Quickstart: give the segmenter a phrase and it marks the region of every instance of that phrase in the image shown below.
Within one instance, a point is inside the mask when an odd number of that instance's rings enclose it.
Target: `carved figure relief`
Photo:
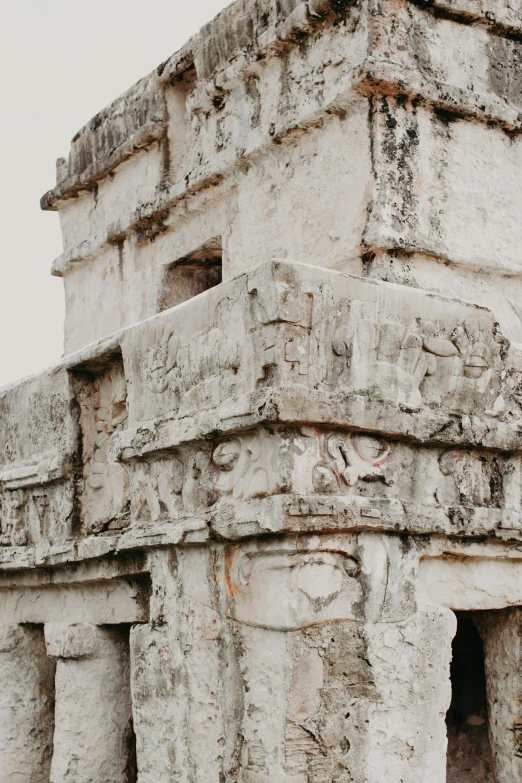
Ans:
[[[32,499],[39,524],[38,536],[37,540],[49,541],[51,544],[55,544],[55,531],[57,526],[57,522],[52,502],[48,494],[44,492],[32,493]]]
[[[249,290],[255,320],[265,327],[256,335],[261,347],[257,352],[261,370],[257,374],[257,378],[265,380],[270,376],[266,369],[278,366],[282,372],[282,381],[300,383],[313,381],[316,371],[311,365],[316,357],[312,353],[312,332],[314,324],[319,324],[323,314],[325,296],[321,286],[317,286],[314,282],[295,278],[291,275],[277,280],[266,276],[266,269],[254,270],[249,277]]]
[[[180,516],[183,508],[182,495],[184,480],[184,468],[179,458],[173,457],[169,459],[162,459],[151,461],[140,461],[133,465],[132,470],[131,486],[132,490],[131,513],[133,522],[157,522],[173,520]]]
[[[494,455],[483,454],[479,456],[471,452],[459,450],[449,450],[443,452],[439,459],[439,465],[443,478],[436,492],[436,500],[443,505],[486,506],[499,507],[503,505],[504,497],[504,483],[503,476],[507,469],[504,458]]]
[[[484,377],[492,366],[494,358],[494,346],[491,341],[491,331],[489,319],[474,319],[459,325],[452,334],[452,338],[459,350],[462,362],[462,373],[465,378],[477,380]]]
[[[0,481],[4,491],[2,495],[2,540],[5,545],[19,545],[44,542],[54,544],[65,540],[69,537],[73,488],[69,481],[70,459],[53,452],[45,452],[27,460],[5,466],[0,472]]]
[[[385,440],[367,435],[346,435],[342,437],[333,435],[328,439],[328,451],[335,463],[338,472],[348,486],[353,486],[362,478],[379,478],[384,476],[384,470],[392,451],[391,445]]]
[[[232,595],[235,617],[251,625],[279,630],[297,630],[315,622],[325,622],[336,619],[353,619],[358,615],[362,589],[358,580],[360,568],[356,557],[343,552],[327,551],[284,551],[271,548],[271,550],[237,553],[231,563],[227,579]]]
[[[332,364],[332,383],[342,388],[373,393],[377,397],[388,399],[411,408],[418,408],[422,403],[421,386],[425,378],[435,374],[438,366],[437,357],[449,358],[457,356],[457,348],[448,338],[438,335],[435,325],[413,321],[404,324],[396,317],[387,316],[384,320],[380,317],[376,302],[348,301],[344,300],[339,305],[331,346],[335,358]]]
[[[519,406],[522,405],[522,352],[516,347],[511,345],[507,356],[506,365],[506,387],[507,395],[515,401],[515,410],[519,410]]]
[[[445,405],[465,411],[473,410],[475,405],[492,405],[500,387],[500,359],[503,343],[493,329],[491,320],[485,317],[463,322],[448,335],[441,324],[420,317],[404,322],[397,316],[382,316],[376,302],[342,300],[338,305],[331,341],[332,358],[327,374],[327,384],[382,399],[387,399],[413,409],[426,405]]]
[[[308,329],[312,326],[315,286],[299,279],[297,275],[287,272],[286,276],[279,276],[278,271],[260,267],[249,274],[248,285],[248,292],[251,296],[254,314],[257,320],[263,324],[282,322],[298,325]]]
[[[241,364],[240,350],[237,341],[228,339],[221,329],[215,327],[206,332],[199,332],[193,335],[187,343],[181,344],[178,338],[173,333],[167,334],[159,344],[151,346],[145,352],[143,369],[145,382],[149,389],[156,393],[163,393],[169,390],[172,395],[172,402],[174,410],[184,413],[200,407],[211,407],[234,393],[237,386],[236,374]]]
[[[236,500],[245,500],[262,497],[284,491],[288,484],[288,472],[285,467],[285,460],[281,450],[283,443],[279,436],[270,435],[266,430],[261,429],[256,433],[221,442],[213,450],[212,461],[218,473],[215,483],[215,489],[219,494],[230,495]]]
[[[216,503],[218,496],[214,486],[215,474],[208,451],[194,450],[185,455],[185,479],[183,487],[183,500],[185,511],[189,513],[206,511]]]
[[[1,497],[1,536],[0,541],[3,546],[22,546],[30,542],[28,531],[29,530],[27,508],[28,499],[26,493],[21,490],[5,491]]]
[[[152,391],[156,393],[162,393],[166,391],[169,386],[171,373],[176,364],[176,357],[179,346],[179,341],[174,334],[170,333],[164,335],[161,331],[153,344],[148,347],[144,353],[143,360],[143,374],[146,386]]]
[[[122,370],[118,367],[94,379],[93,384],[95,393],[93,399],[93,421],[95,430],[90,473],[88,480],[89,486],[93,489],[101,489],[105,484],[105,472],[108,459],[108,445],[110,437],[113,433],[122,429],[127,419],[127,408],[126,404],[127,394],[126,381]]]
[[[446,402],[467,412],[486,407],[491,408],[500,390],[500,375],[502,368],[502,359],[506,348],[507,342],[502,336],[492,329],[491,321],[486,317],[467,320],[456,328],[452,334],[452,339],[459,349],[459,372],[455,389],[452,393],[452,398]]]
[[[105,358],[105,368],[75,374],[76,397],[80,406],[80,422],[82,442],[83,480],[82,505],[82,518],[88,533],[97,533],[127,525],[129,516],[128,479],[126,467],[114,460],[110,450],[114,434],[123,430],[127,421],[127,384],[121,355],[111,355]]]
[[[357,733],[358,701],[354,696],[361,696],[370,681],[358,619],[364,603],[358,558],[342,546],[338,550],[288,546],[288,541],[279,548],[272,546],[239,547],[225,556],[229,612],[232,617],[240,621],[238,631],[241,635],[241,670],[247,675],[241,731],[244,740],[241,754],[242,780],[268,780],[273,769],[281,767],[288,779],[345,780],[344,768],[348,763],[346,755]],[[278,754],[274,752],[273,733],[267,728],[274,725],[281,727],[285,743]],[[288,662],[286,668],[280,665],[281,660]]]

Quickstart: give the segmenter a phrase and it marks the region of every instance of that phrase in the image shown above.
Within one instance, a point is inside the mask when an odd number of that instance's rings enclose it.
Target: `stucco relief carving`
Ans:
[[[63,523],[66,521],[62,519],[62,525],[60,525],[59,516],[56,512],[54,503],[49,493],[43,492],[33,492],[31,498],[36,514],[35,522],[38,524],[38,530],[33,532],[33,540],[38,541],[49,541],[53,544],[60,540],[64,540],[68,531],[68,525]],[[62,526],[62,535],[57,534]]]
[[[113,458],[111,447],[115,434],[123,430],[128,419],[127,400],[127,383],[121,354],[107,356],[96,370],[74,371],[76,397],[80,407],[80,416],[82,467],[82,524],[88,533],[98,533],[110,529],[118,529],[128,524],[129,506],[127,469]]]
[[[95,431],[93,441],[92,458],[88,483],[92,489],[102,489],[105,485],[106,466],[108,462],[108,453],[109,441],[114,432],[121,431],[128,417],[126,401],[127,397],[126,381],[122,368],[118,367],[94,379],[93,383],[94,393],[92,401],[93,407],[93,422]]]
[[[504,476],[509,469],[505,459],[498,455],[489,455],[483,454],[479,456],[470,452],[458,450],[447,450],[442,453],[439,458],[440,471],[443,477],[436,491],[436,500],[443,505],[484,506],[501,507],[504,502]]]
[[[176,364],[176,357],[179,346],[179,341],[174,334],[161,327],[152,336],[152,343],[145,351],[143,355],[143,373],[146,386],[152,391],[156,393],[162,393],[166,391],[169,386],[171,373]]]
[[[206,512],[222,499],[242,501],[264,497],[289,490],[291,462],[285,454],[287,446],[284,438],[261,429],[255,432],[220,441],[212,445],[180,449],[163,458],[135,459],[130,464],[132,496],[131,513],[133,523],[171,521],[193,512]]]
[[[1,540],[4,545],[21,545],[44,542],[56,543],[67,539],[70,534],[73,489],[69,479],[71,471],[70,459],[50,451],[20,462],[10,464],[0,471],[0,485],[2,489],[2,496]]]
[[[392,445],[385,440],[367,435],[357,434],[356,435],[332,436],[328,439],[328,452],[333,459],[338,472],[349,487],[354,486],[361,478],[370,479],[384,478],[386,465],[392,452]]]
[[[237,372],[241,365],[241,356],[238,342],[227,337],[222,329],[213,326],[208,332],[196,332],[188,342],[181,344],[176,334],[167,332],[158,343],[147,348],[144,355],[143,368],[145,383],[150,390],[156,393],[165,393],[168,389],[172,399],[172,408],[181,414],[202,407],[210,407],[217,404],[235,392],[237,387]]]
[[[215,489],[216,471],[211,462],[209,447],[187,449],[163,458],[153,458],[145,460],[135,460],[129,467],[131,478],[131,517],[133,524],[172,522],[193,513],[203,513],[213,507],[219,496]]]
[[[362,588],[358,578],[360,570],[357,558],[346,553],[331,551],[315,551],[289,552],[275,551],[246,553],[236,559],[230,570],[228,583],[234,599],[235,615],[239,620],[255,626],[287,631],[303,628],[313,623],[330,621],[336,619],[354,619],[358,614],[358,605],[362,596]]]
[[[20,546],[29,543],[27,511],[27,505],[28,499],[25,493],[20,490],[16,491],[6,492],[1,496],[1,503],[0,507],[1,517],[1,543],[5,546]]]
[[[413,409],[426,405],[471,411],[478,405],[483,409],[494,403],[500,389],[501,356],[505,342],[497,335],[489,318],[470,319],[449,330],[442,324],[419,317],[403,321],[399,316],[383,314],[376,302],[343,300],[339,303],[331,341],[332,358],[327,374],[328,385],[391,401]]]
[[[511,345],[508,351],[506,359],[506,377],[505,388],[507,399],[511,398],[515,402],[515,406],[519,411],[522,404],[522,351],[519,345],[515,346]],[[505,407],[505,401],[502,401],[501,407]]]
[[[0,544],[4,546],[22,546],[32,544],[48,543],[52,545],[66,541],[71,536],[71,524],[73,512],[73,489],[70,483],[27,490],[7,490],[0,496]]]
[[[371,506],[361,505],[361,515],[381,519],[380,506],[373,507],[370,501],[384,502],[383,513],[418,515],[420,509],[435,505],[479,507],[511,511],[519,507],[521,492],[520,466],[518,461],[493,452],[459,449],[448,450],[437,447],[416,447],[402,441],[392,441],[372,433],[306,428],[264,428],[208,443],[177,448],[168,453],[149,454],[146,458],[132,456],[126,463],[131,476],[132,522],[136,525],[175,521],[192,515],[226,515],[228,506],[284,495],[305,499],[301,517],[335,513],[328,506],[327,496],[350,499],[349,506],[356,508],[359,501],[368,500]],[[321,510],[310,500],[313,495],[326,506]],[[403,504],[413,504],[409,512]]]
[[[288,463],[284,454],[284,443],[279,436],[269,434],[266,430],[262,429],[257,432],[222,442],[215,447],[212,454],[212,461],[218,472],[215,484],[216,492],[221,495],[231,495],[234,500],[245,500],[262,497],[289,489]]]
[[[357,738],[357,719],[363,720],[361,703],[353,699],[373,692],[360,620],[365,602],[361,566],[353,545],[333,540],[314,547],[313,542],[253,545],[236,549],[225,555],[228,610],[241,638],[241,668],[246,683],[241,731],[244,738],[241,757],[242,780],[268,780],[276,758],[267,726],[280,725],[283,738],[279,763],[289,779],[307,779],[311,774],[319,780],[346,780]],[[283,677],[277,662],[281,660],[288,661]]]
[[[369,433],[327,432],[319,436],[318,445],[319,461],[313,466],[312,477],[313,491],[319,493],[348,494],[365,494],[395,497],[410,494],[415,471],[414,464],[414,455],[404,444],[391,442],[381,437]]]
[[[257,321],[262,324],[281,322],[291,323],[308,329],[312,324],[314,304],[314,296],[318,291],[318,287],[310,281],[301,279],[294,271],[287,268],[268,269],[264,267],[259,267],[248,275],[248,291],[250,295],[254,314]]]
[[[334,384],[338,387],[360,391],[373,389],[376,395],[413,408],[421,406],[422,401],[420,387],[425,377],[434,374],[437,368],[436,356],[424,349],[422,333],[416,323],[404,324],[397,318],[388,318],[383,321],[378,318],[376,303],[353,301],[349,303],[341,303],[340,312],[331,343],[334,359],[332,366]],[[455,346],[441,341],[441,349],[452,355],[457,353]]]
[[[138,523],[157,522],[175,519],[180,515],[183,507],[181,498],[184,481],[184,469],[180,460],[176,456],[169,459],[137,462],[132,468],[131,477],[131,517],[133,521]]]
[[[259,268],[249,276],[249,290],[255,322],[262,325],[257,331],[255,354],[260,365],[257,377],[263,382],[296,383],[330,391],[339,390],[365,396],[375,401],[390,401],[406,409],[414,410],[426,406],[464,412],[499,410],[502,366],[508,343],[500,334],[490,315],[455,304],[427,314],[422,299],[400,292],[397,302],[380,300],[368,289],[368,298],[337,298],[335,290],[330,285],[284,270],[270,276],[265,269]],[[367,295],[359,279],[353,289]]]

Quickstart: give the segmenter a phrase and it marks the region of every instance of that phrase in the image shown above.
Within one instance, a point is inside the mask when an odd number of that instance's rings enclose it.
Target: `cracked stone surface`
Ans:
[[[64,250],[51,269],[65,284],[64,358],[53,368],[0,391],[0,673],[0,783],[444,783],[462,768],[474,783],[516,783],[521,773],[520,661],[522,588],[522,3],[518,0],[237,0],[167,60],[79,130],[41,207],[59,211]]]

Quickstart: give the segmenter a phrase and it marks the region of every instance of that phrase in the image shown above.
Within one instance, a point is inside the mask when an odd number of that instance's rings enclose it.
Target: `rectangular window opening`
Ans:
[[[189,254],[177,260],[165,268],[161,295],[159,301],[158,311],[161,312],[185,301],[217,285],[222,282],[222,242],[221,237],[215,237],[204,244]]]
[[[457,612],[457,631],[452,644],[452,659],[450,671],[452,693],[451,704],[446,716],[448,744],[447,751],[447,783],[493,783],[492,770],[492,759],[489,735],[487,698],[483,643],[474,621],[472,613]]]

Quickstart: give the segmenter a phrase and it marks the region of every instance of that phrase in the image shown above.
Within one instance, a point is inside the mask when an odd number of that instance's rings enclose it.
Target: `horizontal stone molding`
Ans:
[[[520,605],[522,601],[522,561],[518,559],[507,560],[491,557],[447,557],[420,559],[417,586],[419,603],[436,603],[458,611],[471,611],[498,610]]]
[[[67,459],[58,453],[50,453],[37,456],[28,461],[14,464],[0,471],[0,482],[6,490],[13,490],[43,485],[65,478],[70,471],[70,467],[67,463]]]
[[[146,580],[141,582],[133,582],[113,579],[109,581],[91,584],[64,585],[10,588],[0,588],[0,623],[32,623],[36,624],[65,622],[76,623],[110,624],[143,622],[148,619],[148,589]]]
[[[223,537],[304,529],[310,524],[322,529],[352,527],[461,535],[519,536],[521,431],[520,424],[522,361],[519,345],[510,345],[487,309],[398,285],[349,276],[277,259],[262,265],[150,320],[140,323],[64,361],[60,368],[4,393],[4,455],[28,453],[48,433],[48,446],[61,447],[70,472],[59,480],[42,454],[21,463],[4,462],[2,468],[2,546],[31,549],[31,563],[70,562],[72,541],[88,541],[83,556],[97,557],[117,548],[133,550],[153,545],[155,536],[166,543],[205,541],[211,529]],[[15,403],[22,393],[32,415],[21,414]],[[45,395],[54,389],[52,408]],[[161,525],[173,525],[165,538]],[[63,441],[63,430],[76,436]]]
[[[52,658],[69,659],[112,657],[119,656],[126,645],[125,640],[114,636],[113,630],[106,630],[88,622],[73,624],[65,622],[53,622],[45,624],[45,638],[48,657]]]

